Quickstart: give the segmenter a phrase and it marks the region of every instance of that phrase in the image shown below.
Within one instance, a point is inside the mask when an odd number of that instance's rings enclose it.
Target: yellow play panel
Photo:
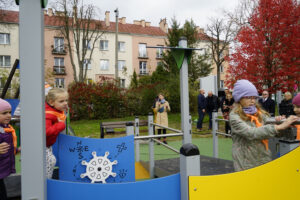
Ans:
[[[193,176],[189,177],[189,188],[190,200],[258,200],[300,200],[300,146],[287,154],[275,160],[263,165],[247,170],[239,172],[221,175],[205,176]]]
[[[138,179],[146,179],[150,178],[150,175],[148,171],[144,168],[140,162],[135,162],[135,178]]]

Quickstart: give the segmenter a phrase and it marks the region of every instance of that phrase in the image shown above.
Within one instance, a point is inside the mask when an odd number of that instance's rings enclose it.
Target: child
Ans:
[[[15,130],[9,124],[9,123],[11,119],[11,105],[6,101],[2,99],[0,99],[0,200],[5,200],[7,199],[6,188],[3,179],[8,176],[12,173],[15,173],[15,155],[18,149],[17,148],[17,138],[15,132]]]
[[[47,178],[52,178],[53,170],[56,163],[56,159],[52,152],[52,145],[55,143],[59,133],[63,131],[65,128],[65,122],[66,116],[63,111],[66,111],[68,107],[68,96],[67,92],[63,89],[59,88],[54,88],[49,91],[47,96],[46,97],[45,109],[46,117],[46,147],[47,145],[46,152],[46,167]]]
[[[239,171],[258,166],[271,161],[271,153],[268,147],[268,138],[274,137],[279,131],[287,128],[294,122],[298,120],[298,117],[294,116],[290,116],[289,118],[279,125],[263,125],[269,115],[260,107],[256,100],[258,97],[258,93],[254,85],[247,80],[240,80],[235,83],[233,93],[235,104],[233,109],[230,114],[229,121],[230,119],[231,130],[233,143],[232,148],[232,154],[234,167],[236,171]]]
[[[293,99],[292,104],[293,102],[294,110],[295,114],[299,117],[300,117],[300,93],[298,93]],[[296,139],[299,140],[300,140],[300,125],[296,125],[297,131],[297,135]]]

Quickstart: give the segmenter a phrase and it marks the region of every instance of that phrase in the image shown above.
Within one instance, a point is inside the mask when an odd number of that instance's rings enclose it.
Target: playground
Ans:
[[[226,199],[297,199],[297,191],[300,181],[300,154],[299,141],[284,141],[284,148],[276,148],[282,144],[278,141],[271,145],[270,149],[274,147],[276,157],[273,161],[251,169],[234,173],[232,162],[231,151],[232,142],[231,135],[224,134],[224,121],[216,112],[212,112],[212,130],[207,130],[207,117],[205,121],[204,131],[197,132],[195,125],[196,116],[191,116],[189,108],[188,62],[190,53],[200,49],[188,48],[186,38],[181,38],[177,47],[146,47],[150,48],[167,48],[175,52],[174,56],[177,65],[180,70],[180,98],[181,114],[170,114],[168,127],[156,123],[152,112],[145,116],[140,116],[106,120],[101,122],[126,121],[124,128],[116,128],[105,131],[104,138],[100,138],[100,120],[90,121],[81,120],[68,123],[73,131],[68,127],[66,134],[60,133],[53,147],[53,152],[57,160],[56,165],[56,172],[52,179],[46,179],[45,160],[46,145],[45,132],[44,77],[42,68],[44,60],[43,49],[43,20],[42,9],[48,1],[28,0],[20,2],[20,74],[21,79],[20,100],[22,107],[20,122],[22,152],[21,157],[16,157],[18,174],[11,178],[19,180],[18,190],[23,199],[46,199],[50,200],[71,199],[106,199],[115,200],[124,199],[163,200]],[[167,129],[167,135],[156,135],[154,131],[156,127]],[[160,141],[160,137],[167,137],[167,144]],[[142,120],[146,121],[145,125],[139,126]],[[33,49],[28,52],[28,46]],[[13,179],[11,183],[17,183]],[[267,123],[276,123],[272,121]]]

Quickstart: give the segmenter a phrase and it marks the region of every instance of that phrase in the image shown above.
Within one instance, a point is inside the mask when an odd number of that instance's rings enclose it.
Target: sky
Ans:
[[[171,24],[171,19],[175,16],[182,26],[186,19],[187,20],[193,19],[196,24],[202,28],[205,28],[209,20],[210,17],[218,16],[222,16],[222,9],[231,10],[237,6],[239,0],[83,0],[87,3],[91,3],[99,8],[100,8],[100,19],[103,20],[105,15],[105,11],[110,11],[110,20],[113,21],[115,20],[115,15],[114,11],[117,7],[119,10],[119,17],[126,17],[126,23],[133,23],[133,20],[139,20],[143,19],[150,22],[152,26],[158,26],[161,18],[166,18],[169,25]],[[47,1],[51,2],[52,0]]]

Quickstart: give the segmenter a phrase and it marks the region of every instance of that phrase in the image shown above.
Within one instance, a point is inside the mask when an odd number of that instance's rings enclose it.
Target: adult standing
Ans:
[[[163,94],[160,93],[158,97],[159,98],[157,102],[156,103],[155,110],[157,113],[156,123],[163,126],[168,127],[168,115],[167,113],[171,110],[168,101],[166,101],[163,95]],[[166,129],[161,127],[156,126],[156,128],[158,131],[159,136],[161,133],[162,130],[164,135],[165,133],[166,135]],[[163,141],[163,143],[167,144],[166,138],[164,136]]]
[[[284,97],[284,98],[279,105],[279,114],[284,116],[287,117],[291,115],[294,115],[295,114],[293,110],[292,98],[292,94],[289,92],[285,92]]]
[[[205,113],[206,103],[206,99],[204,95],[205,93],[204,89],[200,89],[199,91],[198,100],[198,118],[197,127],[197,131],[202,131],[202,126],[203,120]]]
[[[215,94],[214,96],[211,90],[210,92],[209,90],[208,95],[206,98],[206,112],[208,113],[209,117],[209,129],[212,129],[212,112],[217,112],[219,107],[219,101],[217,96]]]
[[[290,125],[299,118],[295,116],[290,116],[289,118],[279,125],[270,125],[272,124],[264,125],[268,117],[268,113],[260,108],[257,104],[256,100],[258,97],[258,93],[256,87],[252,83],[247,80],[240,80],[235,83],[233,91],[233,96],[236,104],[230,114],[230,123],[232,131],[232,138],[233,142],[232,149],[233,164],[236,171],[246,170],[266,163],[271,161],[271,152],[268,147],[268,139],[277,135],[280,131],[290,127]]]
[[[223,114],[223,118],[227,120],[229,120],[229,114],[233,107],[234,101],[234,100],[231,93],[227,93],[227,94],[222,106]],[[226,121],[225,124],[225,130],[226,134],[230,134],[230,130],[231,131],[230,125],[228,121]]]
[[[259,103],[261,104],[265,111],[267,111],[270,115],[270,116],[274,117],[275,115],[275,101],[270,98],[269,96],[269,92],[265,90],[265,91],[262,92],[262,98],[259,99]]]

